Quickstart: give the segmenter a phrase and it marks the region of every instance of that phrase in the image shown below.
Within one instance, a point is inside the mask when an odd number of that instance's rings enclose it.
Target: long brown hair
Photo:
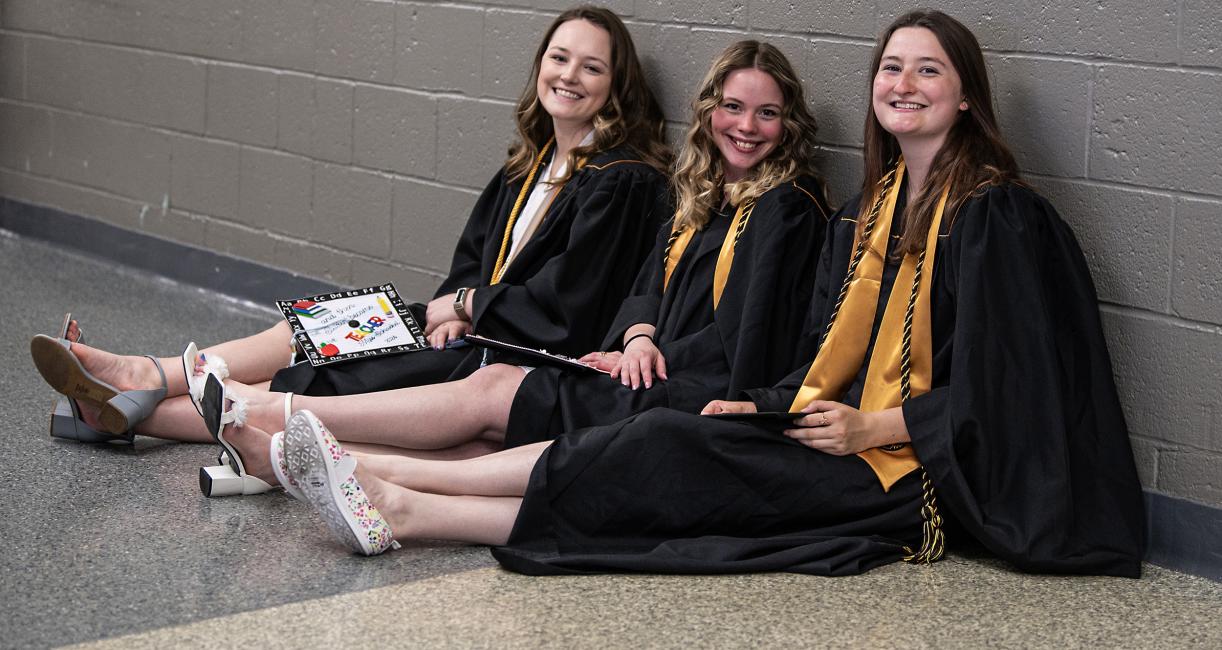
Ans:
[[[968,110],[960,111],[944,143],[933,159],[924,186],[918,189],[915,200],[908,205],[902,218],[902,233],[896,253],[915,253],[922,250],[943,188],[949,186],[950,190],[944,216],[944,229],[950,226],[959,207],[978,189],[994,184],[1019,180],[1019,172],[1013,155],[1004,141],[997,124],[987,70],[979,43],[970,30],[947,14],[934,10],[916,10],[899,17],[880,35],[875,49],[869,78],[873,80],[879,69],[884,51],[892,35],[900,28],[917,27],[927,29],[934,34],[960,79]],[[901,152],[895,137],[883,129],[876,116],[871,101],[867,112],[864,141],[865,176],[863,182],[859,215],[868,213],[879,182],[895,164]],[[858,223],[859,236],[864,224],[864,219]]]
[[[594,118],[593,142],[587,146],[574,148],[569,154],[566,175],[556,181],[563,182],[576,170],[576,160],[610,148],[627,145],[644,161],[664,173],[670,160],[670,153],[664,139],[664,115],[647,82],[630,34],[618,16],[610,10],[589,5],[575,7],[560,14],[544,34],[535,55],[530,76],[516,107],[517,140],[511,145],[505,167],[509,178],[515,180],[525,176],[534,164],[540,150],[553,134],[553,121],[539,101],[536,90],[541,61],[557,28],[570,20],[585,20],[605,30],[611,38],[611,91],[607,102]]]
[[[728,74],[741,69],[757,69],[773,77],[782,92],[781,118],[784,131],[776,148],[758,164],[751,175],[725,189],[733,205],[757,198],[769,190],[802,174],[814,175],[816,120],[808,110],[801,81],[787,58],[774,46],[754,40],[744,40],[730,45],[713,63],[703,80],[692,106],[693,113],[682,150],[676,162],[673,183],[677,198],[675,229],[702,228],[708,220],[710,210],[721,201],[724,172],[722,159],[711,133],[711,116],[724,99],[723,88]]]

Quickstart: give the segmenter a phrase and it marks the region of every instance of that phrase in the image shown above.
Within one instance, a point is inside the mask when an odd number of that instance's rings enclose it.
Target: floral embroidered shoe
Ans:
[[[301,501],[307,500],[294,478],[289,475],[284,448],[284,432],[277,432],[272,436],[269,453],[274,474],[286,493],[295,499]]]
[[[334,537],[355,553],[376,555],[390,549],[399,547],[388,524],[377,509],[369,500],[354,474],[356,460],[344,450],[320,421],[310,411],[295,412],[286,424],[284,443],[287,476],[295,481],[309,503],[315,508]]]

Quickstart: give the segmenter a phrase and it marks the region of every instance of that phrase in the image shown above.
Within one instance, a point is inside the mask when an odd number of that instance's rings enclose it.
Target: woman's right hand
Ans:
[[[715,400],[708,403],[701,411],[700,415],[709,415],[725,413],[756,413],[758,409],[755,403],[750,401],[737,401]]]
[[[435,350],[443,350],[448,342],[462,337],[472,331],[471,323],[459,320],[451,320],[439,324],[427,337],[430,344]]]
[[[613,379],[619,379],[623,385],[636,391],[642,384],[646,389],[651,387],[655,376],[662,380],[668,379],[667,375],[665,358],[652,339],[646,336],[638,336],[630,341],[624,350],[616,368],[612,369],[610,374]]]
[[[610,372],[618,366],[623,353],[617,351],[611,352],[603,352],[592,352],[585,355],[578,359],[578,361],[599,370]]]

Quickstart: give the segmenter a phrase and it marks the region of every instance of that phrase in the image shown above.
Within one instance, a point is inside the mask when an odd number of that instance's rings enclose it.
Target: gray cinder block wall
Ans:
[[[540,32],[568,0],[439,3],[356,0],[3,0],[0,4],[0,197],[48,207],[351,286],[394,279],[409,296],[428,297],[442,274],[467,212],[502,158],[511,131],[510,112]],[[1222,5],[1201,0],[1077,0],[1031,3],[954,1],[934,3],[973,27],[987,50],[1005,130],[1031,182],[1052,199],[1076,230],[1090,260],[1143,481],[1150,490],[1222,507],[1222,148]],[[746,35],[771,40],[788,53],[806,80],[811,103],[821,123],[822,163],[835,202],[855,191],[872,36],[910,4],[890,1],[791,2],[752,0],[610,0],[609,5],[627,19],[674,129],[686,119],[686,100],[711,59],[724,45]]]

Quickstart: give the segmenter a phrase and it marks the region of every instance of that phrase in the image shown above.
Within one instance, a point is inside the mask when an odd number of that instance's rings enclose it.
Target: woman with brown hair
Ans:
[[[585,5],[560,14],[544,34],[531,65],[529,81],[516,108],[517,138],[505,163],[478,199],[456,248],[449,273],[429,304],[411,306],[435,349],[315,368],[304,363],[286,368],[292,345],[290,329],[283,322],[261,333],[204,349],[210,367],[250,385],[270,380],[277,390],[326,395],[357,393],[433,383],[465,376],[480,366],[479,351],[445,349],[446,344],[468,332],[576,356],[596,348],[632,287],[633,273],[644,258],[662,221],[671,215],[665,176],[670,154],[663,143],[664,117],[646,81],[629,33],[614,12]],[[46,381],[69,398],[70,414],[53,420],[52,435],[89,441],[127,438],[136,433],[196,441],[210,440],[188,398],[188,375],[161,371],[167,362],[177,368],[179,360],[123,357],[77,343],[75,323],[61,340],[39,335],[31,344],[32,357]]]

